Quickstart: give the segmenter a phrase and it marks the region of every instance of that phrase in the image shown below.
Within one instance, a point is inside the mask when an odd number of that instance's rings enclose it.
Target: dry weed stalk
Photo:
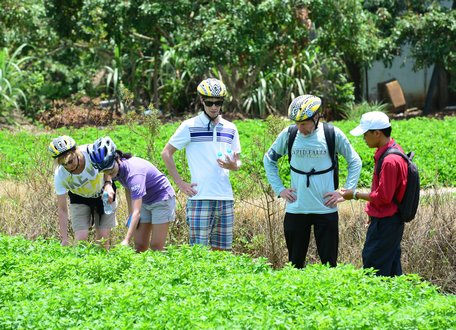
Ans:
[[[404,273],[415,273],[441,287],[444,292],[456,293],[456,223],[453,218],[456,213],[456,199],[454,195],[435,190],[433,194],[423,198],[416,219],[406,225],[402,247]],[[10,235],[22,235],[30,239],[41,237],[58,239],[58,230],[57,209],[50,164],[45,161],[37,159],[37,171],[25,182],[3,181],[0,187],[0,232]],[[254,186],[261,174],[251,174],[249,179],[245,178],[245,189],[252,191],[260,186],[263,193],[260,197],[236,200],[235,209],[235,220],[233,253],[248,253],[253,257],[266,257],[274,267],[282,267],[287,261],[287,252],[283,232],[284,203],[272,194],[268,185]],[[364,224],[367,219],[364,210],[364,201],[339,203],[340,242],[339,249],[339,263],[352,263],[361,268],[361,252],[364,242],[366,230]],[[171,225],[168,244],[186,244],[188,240],[188,227],[185,220],[185,210],[186,196],[178,194],[177,221]],[[118,226],[112,231],[111,244],[118,244],[123,238],[126,230],[124,223],[127,217],[127,208],[122,188],[118,195],[120,204],[117,212]],[[313,239],[306,260],[310,263],[319,262]]]

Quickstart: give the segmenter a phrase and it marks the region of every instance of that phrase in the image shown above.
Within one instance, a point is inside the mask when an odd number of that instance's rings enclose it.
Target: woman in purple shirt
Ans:
[[[127,234],[121,244],[128,245],[132,237],[134,237],[136,252],[146,251],[149,246],[153,250],[163,250],[166,241],[169,225],[175,218],[175,192],[166,176],[148,161],[117,150],[113,141],[108,137],[103,137],[94,142],[88,149],[89,155],[93,166],[112,178],[119,181],[125,189],[129,214]]]

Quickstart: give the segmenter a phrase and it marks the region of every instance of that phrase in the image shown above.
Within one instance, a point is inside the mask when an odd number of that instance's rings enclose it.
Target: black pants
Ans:
[[[337,263],[339,235],[338,228],[338,212],[327,214],[298,214],[286,213],[284,220],[284,230],[286,243],[289,255],[289,261],[297,268],[304,268],[305,260],[308,249],[310,238],[311,227],[314,226],[314,233],[317,249],[320,259],[323,264],[329,263],[330,267],[335,267]]]
[[[402,275],[401,256],[401,250],[400,245],[403,235],[404,227],[404,223],[397,214],[390,217],[380,218],[371,217],[371,222],[368,229],[362,255],[364,268],[373,268],[377,270],[376,275],[387,276],[391,276]]]

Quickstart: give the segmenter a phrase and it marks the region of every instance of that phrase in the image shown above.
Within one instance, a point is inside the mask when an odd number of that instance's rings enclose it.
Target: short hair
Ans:
[[[392,130],[391,126],[383,129],[378,130],[381,131],[386,137],[390,137],[391,136],[391,132]]]

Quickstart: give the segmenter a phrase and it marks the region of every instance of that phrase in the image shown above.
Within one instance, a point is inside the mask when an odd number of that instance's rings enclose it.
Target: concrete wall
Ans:
[[[408,107],[415,107],[423,108],[430,81],[433,71],[433,66],[416,72],[412,70],[414,62],[410,55],[410,45],[404,45],[402,49],[402,55],[394,59],[391,67],[387,67],[381,62],[375,62],[372,67],[365,72],[363,87],[364,98],[370,101],[382,101],[379,94],[378,83],[384,82],[393,79],[398,80],[404,93],[405,98]],[[439,1],[442,7],[451,8],[453,1]]]
[[[408,107],[416,106],[422,109],[434,67],[430,67],[416,72],[413,69],[414,62],[410,55],[410,46],[407,45],[402,48],[402,56],[395,58],[391,67],[387,67],[381,62],[375,62],[373,66],[367,70],[363,85],[364,97],[370,101],[381,101],[381,97],[379,94],[378,84],[395,78],[400,84],[404,94]]]

